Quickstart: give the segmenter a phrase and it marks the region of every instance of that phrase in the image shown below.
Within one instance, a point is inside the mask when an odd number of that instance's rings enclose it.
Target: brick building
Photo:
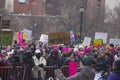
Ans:
[[[45,15],[46,14],[45,5],[45,0],[14,0],[14,13],[16,14],[20,14],[33,15]]]
[[[61,1],[63,0],[46,0],[46,14],[51,15],[60,15],[61,13],[61,5],[62,7]]]
[[[5,0],[0,0],[0,9],[5,7]]]
[[[73,0],[46,0],[46,13],[50,15],[60,15],[61,14],[61,10],[64,5],[64,4],[68,5],[69,3],[73,1]],[[95,11],[96,6],[99,6],[99,2],[100,2],[100,6],[102,11],[106,11],[105,10],[105,0],[77,0],[77,3],[79,3],[79,5],[83,5],[87,11],[88,12],[93,12],[94,9]],[[78,5],[73,5],[76,6]],[[75,2],[76,1],[74,1],[74,2]],[[65,3],[65,2],[66,2],[67,3]],[[103,12],[103,13],[104,13],[105,12]]]

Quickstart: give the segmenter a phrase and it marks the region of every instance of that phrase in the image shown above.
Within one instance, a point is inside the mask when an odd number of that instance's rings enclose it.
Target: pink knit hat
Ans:
[[[66,47],[65,46],[62,50],[64,53],[65,51],[68,52],[68,48]]]
[[[86,47],[85,46],[84,51],[85,53],[89,53],[90,52],[90,48]]]
[[[80,51],[79,50],[78,55],[81,55],[85,53],[81,51]]]
[[[58,50],[59,48],[57,44],[53,45],[53,50]]]

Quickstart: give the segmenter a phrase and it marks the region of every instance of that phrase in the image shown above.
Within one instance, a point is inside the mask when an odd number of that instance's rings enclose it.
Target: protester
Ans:
[[[107,80],[120,80],[120,60],[118,60],[114,62],[113,65],[113,69],[112,73],[108,76]]]
[[[83,55],[84,57],[84,52],[83,51],[79,51],[76,56],[75,58],[79,64],[80,60],[81,62]]]
[[[64,65],[67,65],[68,67],[69,68],[65,71],[69,72],[65,74],[67,74],[67,76],[71,76],[75,74],[77,71],[77,66],[78,64],[76,59],[75,58],[75,54],[73,52],[69,52],[71,53],[68,53],[68,58],[66,60]]]
[[[40,77],[43,79],[41,80],[45,80],[45,76],[44,65],[45,67],[47,63],[45,58],[43,57],[42,56],[43,53],[38,49],[35,50],[35,56],[34,54],[33,59],[35,64],[35,68],[34,66],[32,70],[33,72],[33,80],[38,80],[39,76],[39,73],[38,75],[39,71],[41,76]]]
[[[114,56],[114,61],[120,60],[120,52],[117,52]]]
[[[82,63],[80,64],[82,64],[78,69],[77,73],[74,75],[66,78],[59,69],[56,69],[55,72],[56,75],[59,80],[94,80],[95,74],[95,70],[90,67],[92,64],[93,60],[88,58],[91,58],[89,57],[85,57],[84,59],[83,57]]]
[[[56,64],[59,68],[61,66],[60,57],[58,55],[58,50],[52,50],[50,55],[47,59],[47,66],[56,66]],[[49,76],[45,75],[48,77],[46,78],[53,77],[54,79],[54,73],[52,69],[50,69],[49,72]],[[48,71],[47,70],[47,72],[48,72]]]
[[[75,61],[77,65],[77,61],[75,59],[75,54],[71,52],[72,53],[68,53],[68,57],[65,62],[65,65],[69,65],[69,63],[74,61],[74,63]]]
[[[48,79],[50,77],[55,77],[53,72],[54,68],[61,68],[61,66],[67,66],[67,70],[65,67],[65,76],[68,75],[66,76],[68,77],[64,77],[60,70],[56,69],[55,72],[55,73],[59,80],[97,80],[101,77],[102,77],[103,72],[107,72],[112,66],[112,63],[118,61],[120,57],[120,50],[119,45],[115,50],[115,46],[113,44],[109,44],[105,47],[104,45],[100,45],[94,46],[95,45],[86,46],[76,47],[73,43],[69,44],[66,43],[65,46],[63,43],[62,45],[56,44],[51,45],[45,44],[43,44],[43,43],[36,46],[36,43],[32,42],[28,42],[24,43],[23,44],[22,46],[18,45],[16,41],[14,45],[12,48],[9,44],[2,52],[1,50],[0,59],[1,64],[0,62],[1,67],[3,65],[12,66],[11,60],[13,60],[13,56],[17,56],[18,58],[17,64],[16,66],[22,65],[21,61],[23,60],[24,54],[27,49],[31,51],[30,53],[32,53],[33,64],[31,68],[32,68],[33,76],[34,80],[36,80],[40,77],[44,80]],[[99,75],[100,72],[100,77],[98,78],[96,78],[95,73]],[[49,70],[44,66],[51,66]],[[80,68],[76,69],[75,68],[77,68],[79,64],[77,63],[80,63]],[[39,71],[41,71],[41,76],[38,75]],[[114,74],[118,74],[119,73],[113,72]],[[108,78],[108,80],[110,79],[111,74]],[[73,70],[73,67],[71,68],[70,66],[74,66],[74,68]],[[46,72],[46,78],[44,72]],[[29,61],[28,59],[28,63],[29,65]],[[82,63],[83,66],[81,66]],[[93,63],[94,65],[94,66],[92,65]],[[30,55],[29,53],[28,55]],[[35,66],[34,64],[35,62]],[[49,76],[48,74],[49,72]],[[95,75],[95,79],[94,77]],[[17,58],[16,59],[17,61]],[[3,60],[5,61],[2,61]],[[32,63],[32,60],[31,61]],[[25,61],[24,62],[25,64]],[[74,64],[76,65],[73,65]]]

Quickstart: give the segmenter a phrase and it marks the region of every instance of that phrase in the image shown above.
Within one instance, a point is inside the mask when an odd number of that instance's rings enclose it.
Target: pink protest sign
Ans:
[[[69,65],[69,76],[73,76],[77,71],[77,64],[74,60],[73,62],[70,62]]]
[[[18,42],[21,47],[22,45],[22,33],[20,32],[18,32],[17,36],[18,38]]]

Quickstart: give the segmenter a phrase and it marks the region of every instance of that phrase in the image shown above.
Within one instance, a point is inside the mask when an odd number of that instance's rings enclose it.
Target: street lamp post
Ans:
[[[35,43],[35,28],[37,25],[37,23],[35,23],[34,22],[33,27],[32,31],[33,29],[32,33],[33,39]]]
[[[80,42],[82,42],[82,29],[83,25],[82,27],[83,21],[83,17],[84,7],[80,7],[80,15],[81,13],[80,22]]]

